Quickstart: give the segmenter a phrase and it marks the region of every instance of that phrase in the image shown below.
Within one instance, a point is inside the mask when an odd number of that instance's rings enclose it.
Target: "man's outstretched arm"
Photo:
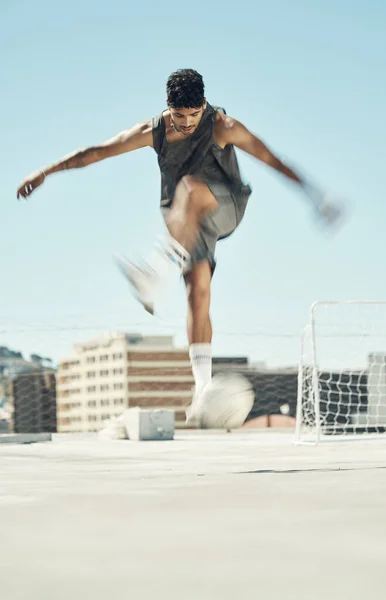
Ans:
[[[229,117],[223,120],[221,131],[222,131],[223,143],[232,144],[274,169],[285,176],[290,180],[298,184],[305,195],[319,220],[329,227],[341,224],[343,216],[343,208],[341,204],[326,199],[326,194],[300,175],[290,167],[281,161],[264,143],[237,120]]]
[[[229,118],[229,122],[224,124],[225,135],[224,138],[227,142],[232,144],[284,175],[291,180],[303,185],[305,183],[301,177],[291,168],[285,164],[258,138],[239,122],[234,119]]]
[[[136,150],[140,148],[153,145],[152,130],[151,121],[146,121],[120,133],[101,144],[78,150],[64,157],[58,161],[31,174],[25,178],[19,186],[17,192],[17,198],[21,197],[26,198],[38,187],[42,184],[47,176],[65,170],[85,167],[89,165],[114,156]]]

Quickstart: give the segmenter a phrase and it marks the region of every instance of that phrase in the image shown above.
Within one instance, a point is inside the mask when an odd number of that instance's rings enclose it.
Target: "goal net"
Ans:
[[[310,321],[303,333],[298,378],[298,391],[295,442],[316,444],[320,441],[331,439],[358,439],[365,436],[384,434],[386,430],[386,302],[350,302],[317,302],[311,308]]]
[[[8,374],[0,371],[0,434],[13,433],[51,433],[56,431],[56,381],[54,369],[35,368],[25,372]]]

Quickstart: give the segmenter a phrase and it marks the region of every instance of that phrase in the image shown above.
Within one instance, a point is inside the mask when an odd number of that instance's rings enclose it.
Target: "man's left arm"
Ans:
[[[303,186],[305,182],[294,170],[284,163],[258,138],[239,122],[230,118],[230,123],[225,126],[227,130],[225,136],[228,143],[232,144],[242,150],[284,175],[291,180]]]
[[[328,200],[326,194],[285,164],[257,137],[252,133],[242,124],[236,120],[229,117],[223,121],[222,131],[224,144],[231,144],[244,151],[285,176],[290,180],[298,184],[310,203],[318,219],[322,221],[327,227],[336,227],[341,224],[343,217],[343,206],[334,201]]]

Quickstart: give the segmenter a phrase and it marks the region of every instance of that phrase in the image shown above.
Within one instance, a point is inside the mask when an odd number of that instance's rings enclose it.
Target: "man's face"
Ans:
[[[202,107],[196,108],[175,108],[169,107],[171,118],[172,124],[175,130],[181,133],[186,136],[190,136],[194,132],[198,125],[203,115],[206,105],[206,101]]]

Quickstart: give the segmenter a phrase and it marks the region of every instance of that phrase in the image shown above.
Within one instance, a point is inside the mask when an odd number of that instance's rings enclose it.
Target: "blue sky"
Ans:
[[[383,111],[386,104],[386,5],[381,0],[261,1],[232,3],[198,0],[194,3],[144,1],[136,4],[115,0],[105,3],[69,0],[64,6],[46,1],[25,2],[2,0],[0,7],[1,96],[0,177],[1,218],[0,223],[0,344],[57,358],[69,354],[73,341],[86,340],[101,331],[120,330],[175,334],[177,345],[186,344],[184,325],[186,303],[182,285],[178,281],[170,288],[159,318],[149,317],[130,295],[111,258],[116,251],[132,256],[148,254],[155,236],[163,227],[158,208],[160,184],[155,151],[146,148],[81,170],[54,175],[26,202],[16,203],[15,189],[24,176],[76,149],[105,140],[112,135],[163,110],[167,75],[177,68],[193,67],[203,74],[209,102],[219,104],[267,142],[281,158],[351,203],[351,220],[336,238],[329,239],[316,230],[305,202],[295,188],[245,154],[239,153],[241,170],[254,189],[244,221],[235,235],[218,245],[218,267],[213,283],[214,352],[218,354],[244,354],[272,365],[297,362],[299,332],[307,320],[309,305],[315,300],[386,299],[384,234],[386,218],[384,183],[386,124]]]

